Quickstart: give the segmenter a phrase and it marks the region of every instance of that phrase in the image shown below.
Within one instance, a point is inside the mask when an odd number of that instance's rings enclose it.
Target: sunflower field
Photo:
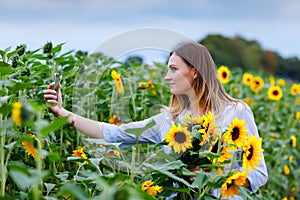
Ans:
[[[188,198],[194,191],[200,199],[213,199],[209,194],[210,188],[223,188],[222,184],[229,180],[242,181],[244,174],[223,176],[216,172],[221,168],[211,163],[207,165],[208,170],[204,170],[195,177],[192,183],[183,177],[191,177],[195,175],[187,170],[184,163],[165,154],[160,147],[167,144],[137,144],[131,147],[121,148],[119,143],[110,144],[102,140],[88,138],[71,126],[66,125],[67,118],[55,118],[44,101],[43,92],[53,80],[53,73],[59,73],[64,108],[83,116],[96,120],[117,125],[129,122],[142,120],[159,113],[162,105],[168,106],[170,97],[168,84],[163,79],[167,70],[167,63],[139,64],[133,63],[129,66],[119,61],[99,53],[88,54],[81,51],[63,52],[63,44],[54,45],[50,41],[38,49],[29,52],[23,44],[14,49],[11,47],[0,51],[0,198],[5,199],[120,199],[165,199],[175,193],[183,194],[181,199]],[[257,71],[246,71],[228,66],[217,66],[218,76],[227,92],[232,96],[246,102],[251,108],[262,140],[253,140],[253,143],[261,142],[264,155],[268,170],[268,182],[256,192],[252,194],[240,186],[237,191],[249,199],[300,199],[300,154],[299,148],[300,118],[300,84],[284,77],[277,77]],[[130,132],[138,136],[146,129],[154,125],[150,123],[143,128],[130,130]],[[202,152],[210,160],[221,157],[216,153]],[[225,188],[225,197],[231,194],[227,184]],[[183,151],[187,149],[176,149]],[[178,183],[175,187],[174,182]]]

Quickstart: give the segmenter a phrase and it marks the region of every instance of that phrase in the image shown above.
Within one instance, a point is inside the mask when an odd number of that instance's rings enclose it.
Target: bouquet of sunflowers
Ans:
[[[243,186],[246,181],[248,173],[255,169],[255,166],[260,165],[261,153],[263,150],[261,147],[262,138],[258,138],[254,135],[250,137],[247,135],[247,131],[244,120],[236,118],[228,126],[227,131],[221,132],[215,120],[215,116],[210,111],[205,115],[194,118],[190,115],[186,115],[184,120],[178,120],[173,123],[171,128],[165,137],[165,144],[172,148],[178,159],[184,164],[186,169],[193,171],[197,170],[197,173],[184,173],[177,171],[172,171],[187,182],[182,181],[178,182],[177,187],[181,188],[174,199],[188,199],[196,197],[200,199],[208,199],[213,198],[211,195],[212,190],[221,190],[221,198],[228,198],[237,195],[245,196],[251,199],[247,190]],[[244,170],[240,171],[235,168],[235,164],[240,162]]]

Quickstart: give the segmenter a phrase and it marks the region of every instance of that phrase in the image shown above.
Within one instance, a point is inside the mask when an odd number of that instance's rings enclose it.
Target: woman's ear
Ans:
[[[198,73],[196,68],[192,68],[192,73],[191,71],[192,75],[191,73],[193,80],[194,78],[194,80],[198,78]]]

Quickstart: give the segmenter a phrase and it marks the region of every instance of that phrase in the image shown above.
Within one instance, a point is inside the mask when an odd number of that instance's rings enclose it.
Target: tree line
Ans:
[[[268,50],[264,50],[258,42],[254,40],[247,40],[241,36],[237,36],[233,38],[229,38],[218,34],[213,35],[208,35],[203,39],[198,42],[206,46],[211,53],[216,65],[226,65],[232,67],[239,67],[246,71],[263,71],[267,73],[271,73],[275,75],[279,75],[286,78],[295,80],[300,81],[300,62],[299,58],[295,57],[290,57],[286,58],[282,57],[279,53],[272,51]]]

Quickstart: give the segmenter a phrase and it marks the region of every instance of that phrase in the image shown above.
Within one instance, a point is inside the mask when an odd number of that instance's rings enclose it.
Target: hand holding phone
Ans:
[[[55,84],[53,88],[53,90],[57,91],[56,92],[56,97],[58,93],[58,86],[60,79],[60,74],[58,73],[54,73],[53,80]],[[57,105],[57,103],[52,103],[54,102],[48,103],[48,102],[46,103],[48,107],[52,107]],[[57,96],[56,99],[57,101]]]

